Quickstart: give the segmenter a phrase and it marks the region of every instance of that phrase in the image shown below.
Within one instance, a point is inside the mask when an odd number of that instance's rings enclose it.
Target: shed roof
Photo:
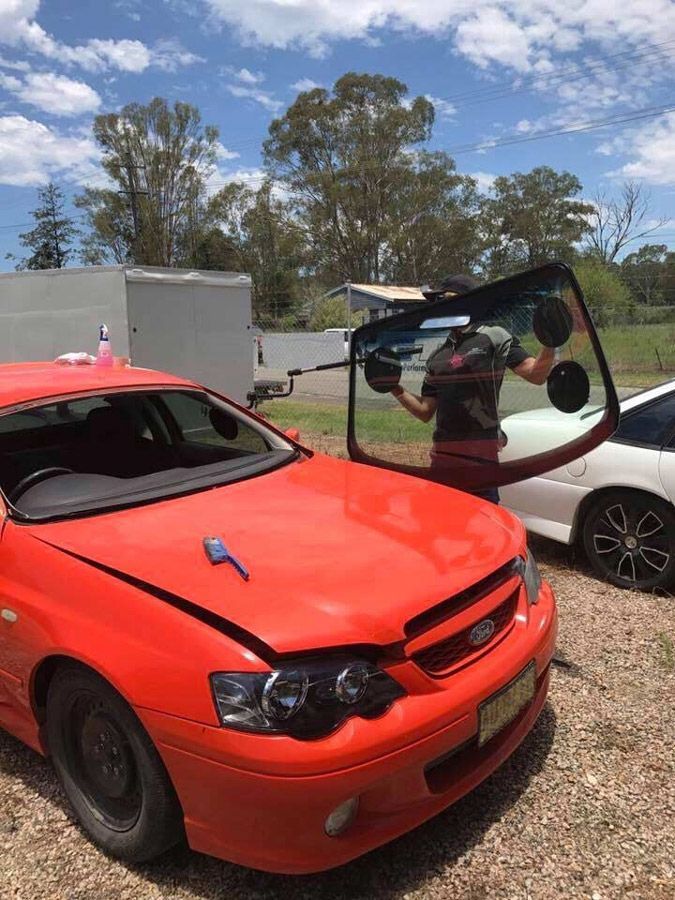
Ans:
[[[352,291],[380,300],[394,303],[401,302],[410,302],[421,303],[428,302],[418,287],[411,286],[351,283]],[[329,291],[327,296],[333,296],[347,291],[347,284],[345,283]]]

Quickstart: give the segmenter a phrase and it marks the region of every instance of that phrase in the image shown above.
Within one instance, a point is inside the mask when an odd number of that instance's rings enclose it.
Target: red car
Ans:
[[[402,384],[426,377],[414,360],[453,326],[437,318],[460,309],[447,300],[425,309],[357,330],[352,347],[350,449],[371,466],[315,454],[237,405],[181,378],[134,368],[65,367],[43,362],[0,366],[0,725],[51,759],[83,829],[107,852],[128,860],[149,860],[186,837],[191,848],[248,866],[290,874],[335,867],[407,831],[442,810],[489,775],[529,733],[545,701],[557,627],[555,602],[527,550],[524,529],[508,511],[446,486],[450,480],[484,488],[488,466],[493,485],[565,460],[612,432],[617,402],[589,319],[569,271],[558,266],[556,288],[541,277],[501,282],[499,312],[486,288],[460,301],[473,304],[475,333],[482,334],[508,311],[543,309],[553,293],[575,312],[573,339],[586,337],[587,364],[600,371],[597,401],[607,408],[582,438],[553,437],[547,453],[507,463],[458,459],[440,472],[423,464],[425,431],[408,435],[406,414],[383,385],[396,367]],[[539,400],[559,400],[552,371],[547,388],[530,385]],[[383,379],[382,348],[389,351]]]

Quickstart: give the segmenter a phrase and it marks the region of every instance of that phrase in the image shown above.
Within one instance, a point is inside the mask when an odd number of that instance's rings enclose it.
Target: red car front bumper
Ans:
[[[349,720],[333,735],[320,740],[302,742],[282,736],[243,735],[145,710],[137,710],[160,751],[182,803],[188,840],[193,849],[244,865],[280,873],[310,873],[340,865],[410,830],[446,808],[490,775],[515,749],[531,729],[545,703],[557,630],[557,616],[552,591],[544,584],[537,604],[528,610],[527,619],[483,659],[448,678],[447,689],[404,698],[377,721]],[[537,681],[535,697],[513,722],[478,749],[478,705],[518,675],[532,659],[536,661]],[[352,797],[359,797],[358,813],[350,827],[338,837],[328,837],[324,827],[327,816],[340,804]],[[393,734],[419,735],[393,750]]]

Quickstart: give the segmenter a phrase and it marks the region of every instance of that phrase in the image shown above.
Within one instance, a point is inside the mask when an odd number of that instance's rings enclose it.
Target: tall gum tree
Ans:
[[[494,182],[492,199],[486,200],[484,221],[486,236],[488,274],[496,276],[531,267],[556,259],[569,262],[576,256],[578,245],[590,229],[589,219],[594,206],[577,199],[583,188],[578,178],[568,171],[559,172],[543,165],[525,173],[517,172],[510,176],[500,176]]]
[[[411,153],[415,146],[429,139],[434,119],[433,105],[422,96],[408,102],[406,85],[396,79],[378,75],[347,73],[336,82],[332,92],[319,88],[300,94],[284,115],[271,123],[268,137],[263,146],[264,159],[272,177],[283,183],[294,205],[297,218],[311,239],[317,269],[328,278],[368,282],[381,280],[384,255],[392,233],[392,199],[408,177],[413,165]]]
[[[171,107],[163,98],[155,98],[146,106],[136,103],[125,106],[120,112],[98,115],[94,121],[94,136],[103,153],[101,163],[116,189],[91,190],[77,198],[77,204],[87,212],[91,233],[88,243],[92,253],[146,265],[173,266],[184,249],[180,243],[194,232],[193,220],[198,215],[205,188],[205,181],[215,165],[218,131],[213,126],[203,126],[198,108],[178,101]]]

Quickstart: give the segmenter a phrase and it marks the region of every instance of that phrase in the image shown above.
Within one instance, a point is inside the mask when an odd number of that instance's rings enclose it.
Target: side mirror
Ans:
[[[236,439],[238,435],[238,424],[236,419],[223,410],[218,408],[212,408],[209,413],[209,419],[212,426],[217,433],[226,440],[230,441]]]
[[[285,430],[284,433],[289,439],[295,442],[300,442],[300,431],[296,428],[292,427]]]

